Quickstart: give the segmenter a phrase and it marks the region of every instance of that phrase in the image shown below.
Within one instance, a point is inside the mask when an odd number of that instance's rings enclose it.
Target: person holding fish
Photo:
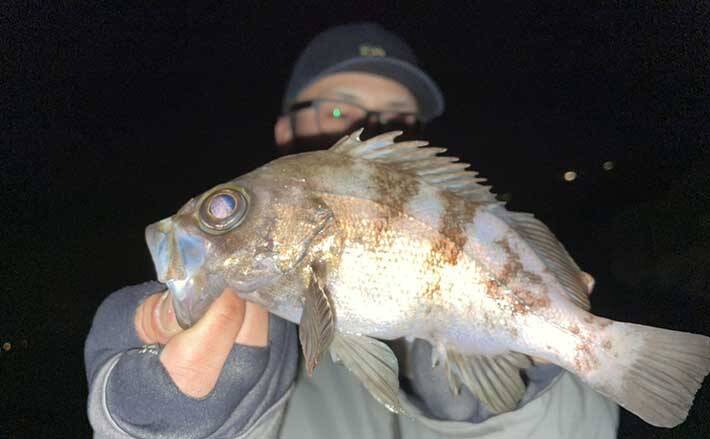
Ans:
[[[420,126],[443,113],[444,101],[438,87],[418,65],[413,52],[401,38],[370,22],[331,28],[313,39],[297,61],[285,94],[283,112],[275,124],[275,139],[282,153],[293,153],[188,201],[178,213],[146,228],[146,237],[160,282],[128,287],[109,296],[97,311],[85,351],[90,390],[88,411],[96,437],[295,438],[446,438],[615,438],[619,404],[656,426],[671,427],[685,420],[695,392],[710,368],[710,344],[707,337],[607,320],[588,313],[593,277],[581,271],[548,229],[531,215],[507,211],[464,165],[417,141],[395,141],[395,127],[415,138]],[[368,136],[379,135],[361,142],[362,127]]]

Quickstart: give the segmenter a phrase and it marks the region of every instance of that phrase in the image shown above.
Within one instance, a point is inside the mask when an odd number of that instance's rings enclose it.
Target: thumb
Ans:
[[[182,392],[191,397],[200,398],[210,393],[215,386],[225,362],[233,346],[237,335],[243,323],[246,306],[244,300],[240,298],[232,291],[227,289],[215,300],[202,318],[192,327],[172,337],[161,352],[160,359],[173,381]]]

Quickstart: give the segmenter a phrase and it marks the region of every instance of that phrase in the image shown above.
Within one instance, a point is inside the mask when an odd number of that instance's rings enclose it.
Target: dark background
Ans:
[[[88,437],[90,429],[85,415],[87,388],[81,350],[95,310],[103,298],[122,286],[155,278],[143,237],[144,226],[176,211],[189,197],[262,164],[276,156],[272,131],[292,62],[309,39],[328,25],[373,18],[410,41],[427,71],[439,82],[448,102],[446,114],[430,128],[428,138],[471,163],[494,185],[494,191],[511,197],[510,208],[533,212],[552,228],[583,268],[597,278],[592,301],[596,313],[611,318],[710,335],[710,228],[709,173],[710,9],[707,2],[653,2],[623,7],[609,2],[585,9],[516,2],[404,4],[335,2],[331,7],[308,5],[239,5],[235,2],[173,3],[141,1],[65,6],[50,1],[39,7],[8,1],[0,8],[0,97],[2,193],[0,331],[0,354],[0,438]],[[623,411],[619,438],[710,438],[710,384],[700,390],[687,422],[672,430],[658,429]],[[580,175],[570,184],[561,178],[567,169]],[[616,165],[610,172],[601,168],[607,159]]]

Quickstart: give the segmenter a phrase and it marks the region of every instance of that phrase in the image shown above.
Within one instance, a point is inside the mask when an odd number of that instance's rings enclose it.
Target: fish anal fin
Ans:
[[[511,352],[494,356],[489,356],[470,354],[463,354],[449,349],[446,356],[447,375],[452,393],[457,394],[462,383],[484,404],[489,411],[497,414],[514,410],[525,393],[525,384],[520,374],[520,370],[529,367],[531,363],[529,357],[521,353]]]
[[[397,358],[389,347],[384,343],[373,338],[336,332],[330,347],[331,351],[345,367],[349,369],[367,389],[373,397],[391,411],[400,414],[405,414],[399,399],[399,368]]]
[[[305,293],[304,308],[299,327],[299,336],[305,360],[308,375],[311,376],[322,354],[329,348],[335,333],[335,313],[326,287],[324,283],[324,271],[321,265],[314,263],[311,267],[311,277],[310,284]]]

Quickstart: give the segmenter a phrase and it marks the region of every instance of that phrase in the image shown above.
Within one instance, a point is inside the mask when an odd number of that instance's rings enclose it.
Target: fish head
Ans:
[[[254,292],[274,282],[300,262],[311,240],[322,227],[314,216],[312,200],[307,199],[300,187],[276,185],[270,180],[239,179],[217,186],[187,202],[176,214],[148,226],[144,233],[159,281],[167,285],[172,294],[176,318],[181,327],[189,328],[204,314],[214,300],[227,288],[233,289],[239,295],[268,307],[275,298],[263,298]]]

